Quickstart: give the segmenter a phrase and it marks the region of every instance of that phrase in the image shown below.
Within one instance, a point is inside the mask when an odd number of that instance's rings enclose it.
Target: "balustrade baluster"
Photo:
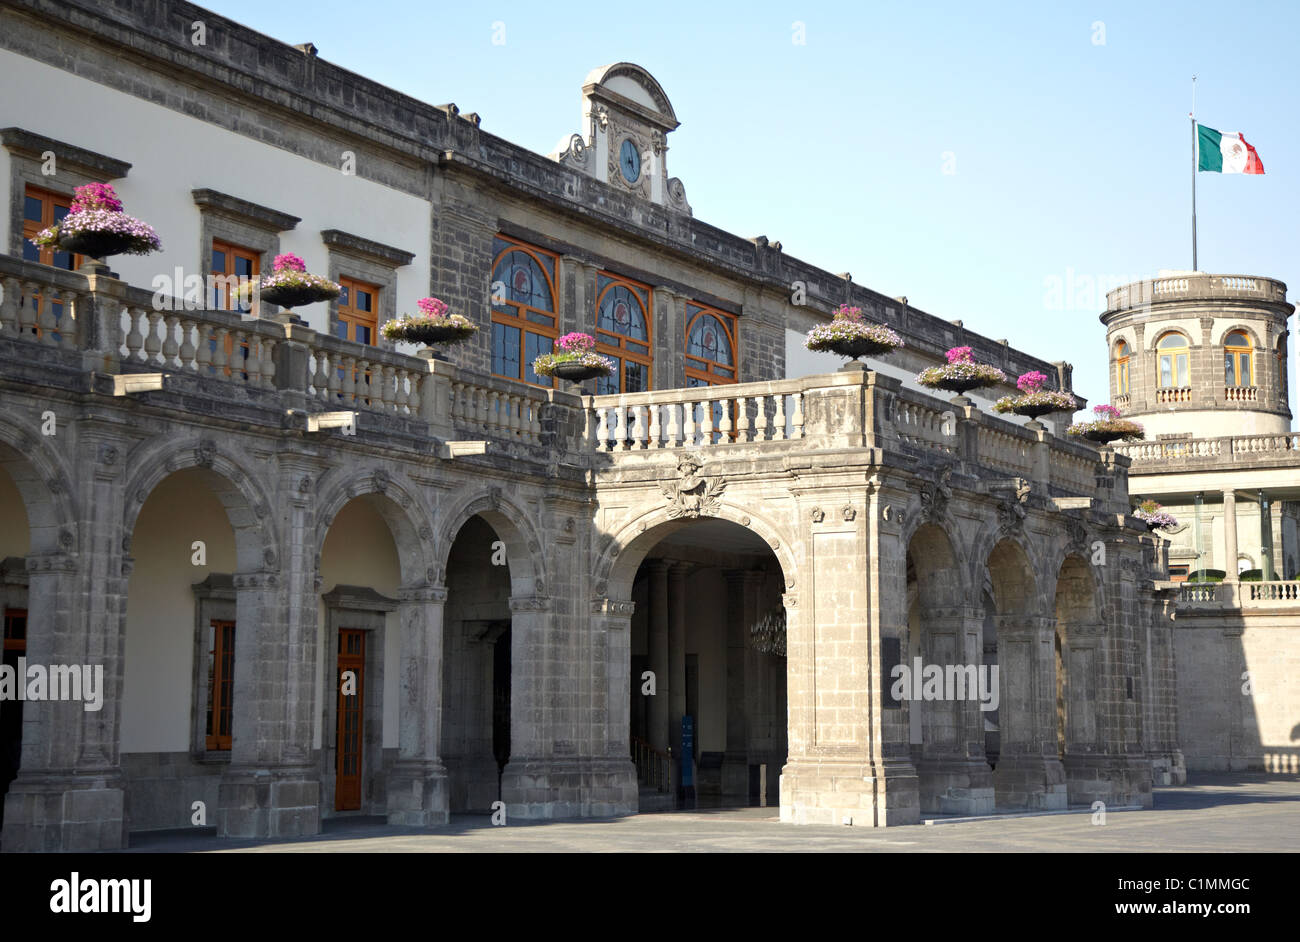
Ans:
[[[344,355],[340,360],[343,371],[341,388],[343,408],[349,410],[354,408],[356,401],[356,381],[354,369],[356,358]]]
[[[409,388],[407,400],[407,405],[409,413],[413,418],[419,415],[421,402],[421,385],[423,381],[421,374],[415,370],[409,373]]]
[[[603,452],[609,450],[608,437],[608,408],[601,406],[593,407],[597,418],[596,435],[596,449]]]
[[[277,343],[274,339],[263,338],[260,345],[262,354],[261,361],[261,387],[270,390],[275,388],[274,377],[275,371],[274,350]]]
[[[616,424],[614,435],[614,441],[615,447],[619,450],[626,450],[627,428],[626,406],[620,404],[615,407]]]
[[[679,423],[679,403],[670,403],[667,407],[669,411],[669,417],[667,435],[669,449],[678,448],[681,441],[681,426]]]
[[[175,336],[179,323],[179,317],[176,313],[162,316],[163,332],[162,355],[164,368],[170,369],[177,366],[180,346]]]
[[[721,407],[720,442],[724,444],[728,443],[733,440],[731,436],[733,429],[733,425],[732,412],[734,400],[725,399],[719,400]]]
[[[59,332],[61,336],[60,345],[69,348],[77,347],[80,322],[78,316],[78,310],[80,302],[78,294],[71,290],[64,290],[58,293],[62,303],[62,317]]]
[[[19,280],[13,277],[7,277],[2,281],[4,294],[3,300],[0,304],[0,332],[9,333],[17,333],[19,329],[19,309],[21,304],[22,290]]]
[[[245,370],[247,374],[246,385],[251,388],[257,389],[262,387],[261,372],[261,366],[264,354],[262,348],[261,338],[255,333],[249,333],[248,338],[248,355],[245,361]]]
[[[662,447],[661,436],[662,432],[661,425],[661,406],[656,404],[649,407],[649,421],[647,443],[648,449],[658,449]]]
[[[715,419],[712,400],[706,399],[699,403],[701,412],[700,423],[700,443],[706,445],[714,443]]]
[[[393,403],[395,412],[400,415],[407,414],[408,397],[407,390],[407,384],[410,373],[404,369],[396,369],[394,373],[394,398]]]
[[[230,331],[225,327],[217,327],[214,331],[215,346],[212,352],[212,363],[216,377],[220,379],[226,379],[226,369],[229,364],[229,359],[226,352],[226,340]],[[145,362],[151,362],[148,352],[149,338],[146,338],[145,345],[146,353]],[[149,328],[152,332],[152,320]]]
[[[696,403],[692,401],[685,401],[682,403],[684,422],[684,443],[686,447],[693,447],[696,443],[695,439],[696,433],[696,428],[695,413]]]
[[[751,425],[748,413],[748,397],[740,396],[735,399],[737,416],[736,425],[736,442],[748,442]]]
[[[762,441],[771,441],[774,437],[772,413],[768,411],[769,401],[772,396],[764,395],[760,399],[760,421],[762,432]]]
[[[526,400],[526,405],[529,410],[528,433],[528,438],[529,442],[535,444],[541,441],[541,425],[540,416],[542,405],[537,399]]]
[[[390,365],[385,365],[382,370],[382,407],[384,412],[390,413],[396,411],[396,369]]]
[[[197,371],[196,357],[197,350],[191,338],[193,332],[197,326],[196,322],[189,318],[181,318],[179,322],[181,342],[179,347],[178,354],[181,369],[192,373]]]
[[[792,394],[793,410],[792,422],[793,438],[802,439],[803,437],[804,416],[802,406],[802,392],[796,392]]]

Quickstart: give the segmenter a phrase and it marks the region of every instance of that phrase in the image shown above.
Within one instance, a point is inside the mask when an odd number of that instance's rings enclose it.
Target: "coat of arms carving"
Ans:
[[[706,477],[701,474],[703,463],[697,455],[687,453],[677,463],[677,480],[660,481],[660,489],[670,504],[667,511],[669,518],[715,516],[721,508],[720,496],[725,490],[727,482],[720,476]]]

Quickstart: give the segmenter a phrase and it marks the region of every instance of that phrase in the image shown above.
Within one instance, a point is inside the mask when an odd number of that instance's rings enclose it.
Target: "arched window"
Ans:
[[[597,395],[645,391],[651,389],[651,369],[652,363],[650,329],[651,289],[647,286],[604,271],[597,274],[597,320],[596,329],[597,351],[616,360],[616,371],[609,376],[597,379]]]
[[[543,250],[498,236],[494,240],[494,259],[492,277],[492,372],[499,376],[523,380],[533,385],[553,387],[551,378],[536,376],[531,365],[537,356],[551,352],[558,333],[556,325],[556,293],[555,288],[556,256]]]
[[[1121,339],[1117,344],[1115,353],[1116,359],[1116,371],[1117,395],[1125,396],[1130,394],[1130,367],[1131,349],[1125,340]]]
[[[1287,383],[1288,385],[1287,368],[1286,339],[1285,335],[1278,338],[1276,349],[1276,374],[1278,378],[1279,402],[1286,403],[1288,398]]]
[[[1252,346],[1248,335],[1241,331],[1233,331],[1226,336],[1224,343],[1225,361],[1225,387],[1254,387],[1252,364]]]
[[[1165,388],[1190,386],[1189,365],[1189,344],[1187,338],[1180,333],[1170,332],[1160,338],[1157,345],[1159,364],[1159,385]]]
[[[686,307],[687,326],[686,335],[686,382],[688,387],[709,386],[737,382],[735,333],[737,321],[732,315],[688,301]]]

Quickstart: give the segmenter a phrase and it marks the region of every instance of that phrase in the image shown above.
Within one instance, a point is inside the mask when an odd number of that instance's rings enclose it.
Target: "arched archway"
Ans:
[[[277,563],[274,538],[267,533],[268,499],[231,456],[201,463],[191,447],[181,447],[164,458],[139,454],[129,463],[122,531],[126,598],[120,694],[120,756],[134,831],[190,826],[193,802],[202,801],[208,823],[217,823],[221,779],[240,737],[255,742],[262,711],[248,681],[264,653],[256,641],[257,630],[272,604],[263,585],[268,564]],[[238,582],[246,575],[254,585],[241,589]]]
[[[1024,548],[1016,540],[1004,536],[993,545],[986,563],[995,614],[993,618],[997,636],[1000,699],[999,708],[999,753],[993,774],[997,808],[1062,809],[1067,802],[1063,768],[1055,753],[1055,681],[1052,620],[1046,614],[1034,569]]]
[[[921,808],[924,812],[974,814],[987,813],[993,810],[994,796],[990,769],[983,758],[985,705],[996,707],[998,694],[989,684],[997,679],[983,661],[983,612],[966,606],[967,588],[950,536],[938,523],[924,523],[915,530],[908,544],[906,566],[908,609],[908,633],[901,666],[895,671],[894,689],[901,689],[908,701],[902,705],[908,712],[912,761],[917,771]]]
[[[687,806],[713,807],[779,804],[779,775],[788,754],[786,611],[782,595],[793,586],[793,567],[778,536],[762,537],[757,530],[774,531],[763,522],[707,518],[656,521],[652,515],[624,531],[625,546],[615,536],[604,550],[606,582],[597,569],[597,592],[634,603],[623,661],[629,677],[627,708],[628,746],[637,769],[641,811]]]
[[[1104,622],[1100,613],[1097,581],[1091,566],[1079,555],[1067,555],[1058,572],[1054,602],[1055,731],[1057,751],[1065,770],[1070,804],[1089,804],[1098,797],[1110,798],[1110,789],[1101,786],[1107,777],[1104,740],[1099,720],[1099,702],[1104,697],[1100,680],[1106,662]]]

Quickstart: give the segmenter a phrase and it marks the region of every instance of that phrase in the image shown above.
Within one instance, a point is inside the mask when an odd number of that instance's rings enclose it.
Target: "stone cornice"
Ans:
[[[233,217],[242,222],[276,233],[294,229],[300,221],[300,217],[293,216],[243,199],[206,188],[192,190],[191,194],[196,205],[203,209]]]
[[[381,595],[372,588],[340,584],[321,596],[327,607],[351,611],[374,612],[380,611],[384,612],[393,611],[398,607],[398,601]]]
[[[390,246],[335,229],[321,230],[322,241],[330,248],[341,253],[365,258],[393,268],[409,265],[415,259],[415,253]]]
[[[91,151],[16,127],[0,129],[0,142],[13,153],[41,162],[45,152],[54,152],[56,160],[86,175],[99,177],[106,181],[126,177],[132,165],[127,162]]]

